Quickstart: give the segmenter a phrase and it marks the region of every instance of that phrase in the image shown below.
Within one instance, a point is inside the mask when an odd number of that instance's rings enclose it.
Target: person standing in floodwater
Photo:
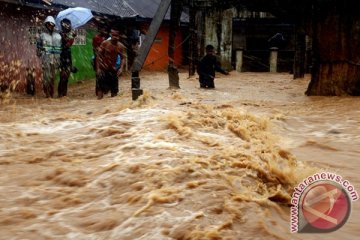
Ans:
[[[125,49],[124,45],[120,41],[120,30],[112,28],[110,33],[112,38],[101,43],[98,53],[97,57],[96,66],[98,82],[98,89],[97,93],[98,99],[102,99],[104,94],[107,94],[110,90],[111,94],[111,98],[117,96],[119,89],[119,84],[118,79],[123,71],[124,66],[125,62],[125,55],[124,53]],[[117,66],[117,60],[119,54],[121,61],[119,69]]]
[[[215,55],[214,48],[212,45],[207,45],[206,48],[206,54],[200,61],[198,65],[197,71],[199,75],[200,88],[215,88],[214,82],[215,76],[215,71],[217,71],[223,74],[228,75],[229,73],[222,68],[220,64]]]
[[[53,98],[54,94],[54,89],[56,69],[58,68],[59,64],[59,58],[61,51],[61,35],[54,31],[55,25],[55,21],[52,16],[48,16],[44,22],[45,28],[43,32],[42,32],[37,40],[37,55],[41,58],[43,74],[42,79],[43,90],[45,94],[46,98]]]
[[[60,80],[58,86],[58,97],[60,98],[66,96],[67,96],[68,79],[69,79],[71,72],[76,72],[76,68],[73,68],[72,62],[71,47],[75,41],[76,33],[73,29],[72,31],[71,21],[68,19],[64,18],[60,23],[61,27],[61,46],[62,48],[60,56]]]
[[[110,33],[108,25],[105,23],[100,23],[98,27],[98,34],[94,36],[92,43],[93,49],[93,55],[94,53],[93,60],[93,64],[95,72],[96,70],[96,66],[98,58],[97,56],[100,49],[100,46],[103,41],[107,40],[110,36],[109,31]],[[99,86],[98,81],[98,75],[96,75],[95,94],[98,95],[98,90]]]

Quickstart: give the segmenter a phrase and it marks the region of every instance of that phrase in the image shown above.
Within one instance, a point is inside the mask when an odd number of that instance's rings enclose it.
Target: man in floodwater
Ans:
[[[72,28],[70,19],[65,18],[60,22],[61,28],[61,45],[62,49],[60,57],[60,80],[58,86],[58,97],[62,97],[67,96],[68,79],[69,79],[71,72],[76,72],[76,68],[73,68],[72,62],[71,47],[75,41],[76,33]]]
[[[42,80],[43,90],[47,98],[53,98],[54,94],[54,87],[56,70],[59,65],[59,58],[61,51],[61,38],[60,34],[54,31],[55,25],[55,21],[52,16],[48,16],[44,22],[45,28],[43,32],[42,32],[37,40],[37,55],[41,58],[42,64],[43,76]]]
[[[93,54],[94,54],[93,58],[93,62],[94,70],[96,71],[97,58],[98,52],[100,48],[101,43],[106,40],[110,37],[110,30],[107,24],[105,23],[100,23],[98,27],[98,34],[94,36],[92,43],[93,49]],[[98,76],[96,76],[96,80],[95,91],[96,97],[98,94]]]
[[[98,53],[97,57],[96,66],[98,82],[98,99],[102,99],[104,94],[107,94],[110,90],[111,94],[111,98],[117,96],[119,89],[119,84],[118,79],[123,71],[124,66],[125,62],[125,55],[124,53],[125,49],[124,45],[120,41],[120,32],[118,28],[112,28],[110,33],[112,38],[101,43]],[[117,60],[119,54],[121,60],[119,69],[117,66]]]
[[[220,64],[215,55],[214,47],[211,45],[207,45],[206,48],[206,54],[200,61],[198,65],[197,71],[199,75],[200,88],[211,88],[211,89],[215,88],[214,82],[215,76],[215,71],[217,71],[223,74],[228,75],[229,73],[222,68]]]

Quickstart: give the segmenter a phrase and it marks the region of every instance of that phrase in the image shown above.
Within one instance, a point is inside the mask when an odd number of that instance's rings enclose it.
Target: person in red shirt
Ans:
[[[98,58],[98,54],[100,47],[101,43],[109,38],[109,29],[107,25],[103,23],[99,25],[98,30],[99,33],[98,34],[94,36],[92,43],[93,49],[94,58],[93,59],[93,66],[95,71],[96,71],[96,67],[97,63],[96,63]],[[98,77],[96,74],[96,82],[95,91],[96,97],[98,94],[99,85],[98,82]]]

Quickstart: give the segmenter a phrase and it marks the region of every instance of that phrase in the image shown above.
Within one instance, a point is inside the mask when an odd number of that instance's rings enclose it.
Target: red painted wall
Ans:
[[[169,26],[161,26],[161,27],[157,35],[144,64],[143,69],[153,71],[166,71],[169,61],[168,52],[169,30]],[[182,45],[183,37],[181,31],[177,31],[175,42],[175,48],[176,46],[174,58],[176,67],[177,66],[181,65],[183,61],[183,52]]]
[[[0,82],[7,84],[11,82],[18,82],[17,87],[18,90],[24,90],[25,85],[26,69],[27,67],[35,68],[36,76],[36,82],[37,88],[41,88],[40,83],[41,71],[39,58],[36,55],[36,45],[30,44],[29,36],[29,26],[42,25],[41,19],[44,19],[44,15],[39,11],[26,7],[4,3],[5,2],[0,2],[0,23],[1,27],[0,36]]]

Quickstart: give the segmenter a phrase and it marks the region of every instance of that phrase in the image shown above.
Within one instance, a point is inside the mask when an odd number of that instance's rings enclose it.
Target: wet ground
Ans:
[[[0,239],[236,239],[316,239],[324,237],[328,239],[356,239],[360,232],[360,205],[355,201],[349,221],[338,231],[324,235],[310,234],[290,234],[289,206],[293,189],[302,179],[316,172],[325,171],[335,172],[351,182],[359,191],[360,185],[360,100],[354,97],[308,97],[304,95],[309,79],[293,80],[290,74],[248,73],[232,73],[228,76],[217,76],[215,90],[199,89],[197,77],[188,78],[186,73],[180,73],[180,90],[169,90],[166,73],[141,72],[141,84],[146,94],[137,101],[131,101],[130,77],[122,78],[119,97],[97,100],[94,94],[94,81],[88,81],[70,87],[68,97],[60,99],[45,99],[40,93],[34,98],[15,93],[0,106],[0,207]]]

